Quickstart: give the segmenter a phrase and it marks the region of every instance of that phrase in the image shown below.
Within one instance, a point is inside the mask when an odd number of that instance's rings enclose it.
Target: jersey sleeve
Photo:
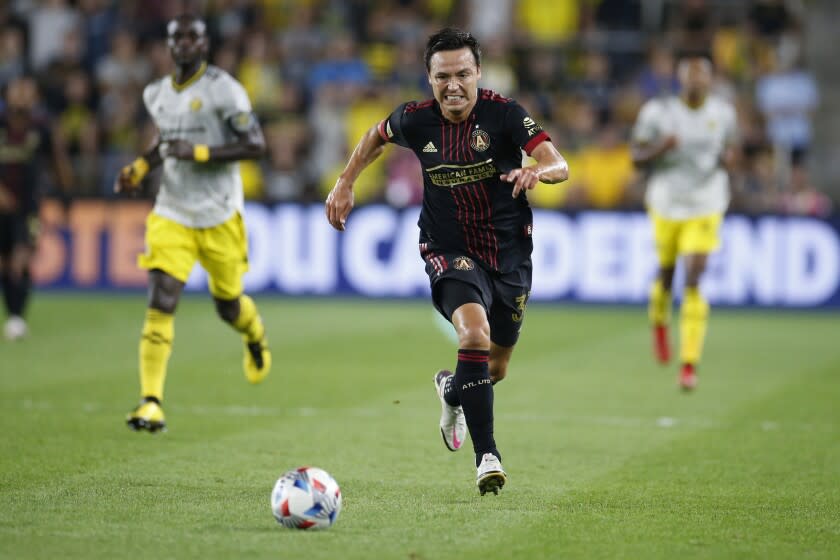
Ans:
[[[550,139],[549,135],[545,132],[541,126],[533,120],[524,108],[515,101],[510,101],[504,123],[504,129],[511,137],[516,144],[530,156],[535,147],[542,142]]]
[[[379,123],[377,129],[381,138],[386,142],[394,143],[404,147],[410,147],[403,133],[403,121],[406,114],[406,103],[399,106],[386,118]]]
[[[147,112],[150,116],[153,114],[151,106],[160,89],[160,81],[156,81],[149,84],[144,88],[142,96],[143,102]]]
[[[220,80],[220,84],[216,92],[216,110],[221,118],[225,121],[230,121],[240,115],[250,115],[252,112],[252,106],[246,91],[240,83],[226,74],[224,79]]]
[[[659,104],[654,101],[649,101],[641,109],[632,131],[632,141],[640,143],[647,143],[653,141],[661,135],[661,128],[659,120],[660,111]]]

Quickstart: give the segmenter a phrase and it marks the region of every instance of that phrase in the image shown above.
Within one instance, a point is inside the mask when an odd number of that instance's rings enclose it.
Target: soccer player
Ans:
[[[205,62],[208,46],[205,23],[197,17],[183,14],[167,24],[168,45],[176,65],[174,74],[149,84],[143,92],[144,104],[159,130],[151,148],[119,173],[114,189],[121,193],[135,191],[150,170],[163,165],[160,189],[146,225],[146,252],[138,258],[139,266],[148,270],[148,304],[139,347],[141,402],[127,417],[127,425],[136,430],[155,431],[165,429],[164,413],[161,407],[168,360],[172,347],[174,315],[181,292],[195,262],[199,261],[208,273],[210,290],[219,316],[243,336],[245,347],[243,364],[246,378],[252,383],[259,383],[268,375],[271,364],[263,323],[251,298],[243,294],[242,277],[248,266],[247,241],[242,215],[243,195],[237,160],[261,157],[266,149],[264,139],[244,88],[227,73]]]
[[[7,85],[5,110],[0,116],[0,205],[0,280],[7,317],[4,327],[4,337],[9,340],[18,340],[29,332],[24,314],[31,289],[30,266],[34,253],[38,229],[39,191],[39,173],[45,162],[51,162],[59,185],[66,190],[71,184],[72,171],[63,143],[58,135],[53,133],[36,114],[35,109],[38,99],[37,86],[31,77],[22,77],[11,80]]]
[[[700,359],[708,321],[709,307],[698,286],[709,255],[719,247],[719,226],[729,201],[728,169],[736,163],[736,112],[729,103],[709,93],[713,76],[712,63],[707,57],[692,54],[681,57],[678,67],[678,77],[681,87],[680,95],[652,99],[642,107],[633,131],[632,148],[634,163],[651,167],[645,201],[653,226],[659,270],[650,292],[649,315],[653,330],[655,355],[662,364],[671,360],[668,334],[673,276],[678,257],[682,257],[686,273],[680,316],[680,386],[685,390],[694,389],[697,383],[697,365]]]
[[[531,287],[532,215],[525,193],[541,182],[558,183],[568,178],[568,166],[543,130],[516,101],[477,87],[481,74],[480,45],[470,33],[448,27],[429,37],[426,47],[425,64],[434,99],[400,105],[392,114],[371,128],[361,139],[326,201],[326,216],[333,227],[342,231],[353,205],[353,185],[360,172],[380,155],[388,141],[413,150],[423,167],[424,193],[420,220],[419,251],[430,279],[433,302],[437,310],[456,327],[459,343],[455,373],[441,370],[433,378],[443,408],[439,426],[447,449],[458,451],[469,430],[474,447],[478,489],[482,495],[489,491],[497,493],[507,480],[494,437],[493,384],[503,379],[521,328]],[[535,159],[537,164],[523,168],[523,151]]]

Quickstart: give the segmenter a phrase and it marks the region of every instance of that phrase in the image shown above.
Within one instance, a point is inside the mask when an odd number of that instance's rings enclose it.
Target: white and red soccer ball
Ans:
[[[301,467],[284,473],[277,481],[271,493],[271,507],[275,518],[283,527],[302,529],[326,529],[333,525],[341,512],[342,497],[339,485],[331,475],[322,469],[314,467]]]

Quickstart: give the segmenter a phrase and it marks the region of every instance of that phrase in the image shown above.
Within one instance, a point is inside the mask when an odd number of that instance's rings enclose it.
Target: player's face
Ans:
[[[440,105],[445,116],[450,116],[456,119],[465,117],[472,109],[475,104],[477,96],[477,83],[481,76],[481,71],[470,49],[465,47],[458,50],[440,51],[433,54],[430,60],[429,82],[433,89],[435,98]]]
[[[167,28],[168,34],[168,44],[174,61],[179,65],[187,65],[196,62],[206,56],[207,44],[204,22],[197,20],[177,19],[170,22]]]
[[[712,72],[711,63],[703,57],[682,59],[678,68],[678,77],[683,91],[689,94],[700,95],[706,95],[710,89],[712,81]]]

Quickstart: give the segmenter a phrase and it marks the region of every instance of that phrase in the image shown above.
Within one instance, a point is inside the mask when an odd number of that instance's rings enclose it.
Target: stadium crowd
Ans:
[[[482,86],[517,98],[546,129],[571,166],[571,181],[560,187],[539,188],[528,195],[534,205],[551,208],[640,208],[643,176],[632,165],[627,138],[639,108],[647,98],[676,91],[674,56],[683,51],[708,51],[717,68],[716,92],[736,104],[743,152],[732,205],[736,211],[826,215],[832,200],[811,183],[807,169],[809,147],[812,141],[811,115],[820,100],[816,80],[803,64],[801,4],[792,0],[675,0],[649,3],[636,0],[213,0],[203,2],[166,0],[9,0],[0,4],[0,89],[18,75],[35,75],[41,90],[40,112],[48,118],[69,152],[74,169],[73,197],[109,197],[117,171],[145,148],[153,131],[142,103],[141,90],[150,81],[173,71],[165,40],[165,23],[180,12],[203,13],[210,28],[211,62],[232,74],[245,86],[264,128],[269,148],[266,159],[241,164],[247,198],[266,202],[321,201],[333,185],[350,151],[371,121],[383,118],[402,100],[431,97],[420,52],[426,36],[446,23],[470,29],[483,43]],[[390,148],[356,183],[356,203],[384,202],[400,207],[420,202],[422,179],[416,158],[406,150]],[[155,191],[152,177],[146,194]]]

